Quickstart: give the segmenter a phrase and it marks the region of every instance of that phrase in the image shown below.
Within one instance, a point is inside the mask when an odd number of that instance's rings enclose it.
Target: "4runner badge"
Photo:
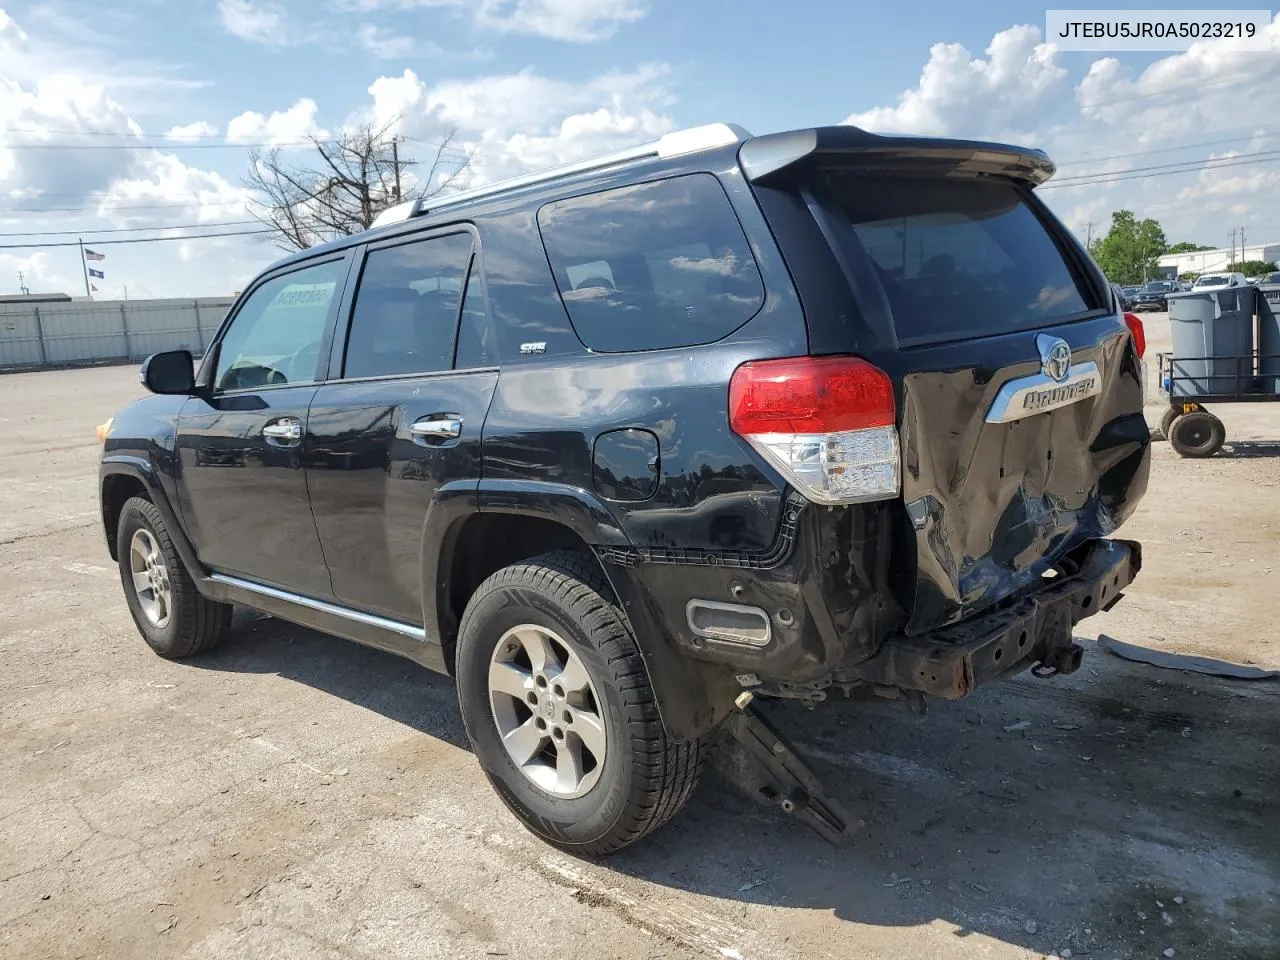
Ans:
[[[1040,354],[1043,374],[1057,382],[1065,381],[1070,371],[1071,363],[1071,351],[1069,345],[1063,340],[1040,333],[1037,337],[1037,346]]]
[[[1063,339],[1040,333],[1035,339],[1041,366],[1040,372],[1009,380],[1001,386],[985,419],[989,423],[1007,423],[1055,410],[1097,395],[1101,392],[1101,375],[1096,363],[1089,361],[1073,365],[1071,348]]]

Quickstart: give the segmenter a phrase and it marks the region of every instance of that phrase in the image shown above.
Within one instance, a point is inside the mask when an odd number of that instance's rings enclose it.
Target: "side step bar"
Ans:
[[[725,728],[767,774],[767,782],[758,788],[758,798],[767,804],[776,805],[785,813],[803,822],[834,846],[843,847],[849,843],[855,826],[842,806],[826,795],[825,789],[816,774],[807,766],[794,749],[752,703],[753,697],[750,692],[745,692],[736,699],[736,708],[725,721]]]

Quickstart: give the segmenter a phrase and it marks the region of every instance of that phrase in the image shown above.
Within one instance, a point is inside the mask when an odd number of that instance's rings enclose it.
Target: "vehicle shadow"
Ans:
[[[1280,456],[1280,442],[1248,441],[1233,441],[1227,440],[1215,456],[1231,459],[1243,459],[1273,457]]]
[[[1280,684],[1226,680],[1122,661],[1091,645],[1085,671],[1045,682],[1024,675],[981,690],[963,702],[935,704],[923,721],[893,702],[833,701],[813,711],[786,702],[761,705],[860,825],[847,848],[835,848],[773,807],[760,806],[730,779],[737,757],[731,742],[718,742],[705,783],[674,821],[633,847],[591,865],[593,876],[623,875],[640,882],[705,897],[715,915],[756,907],[819,912],[823,949],[832,956],[858,954],[869,927],[925,927],[941,923],[956,940],[999,941],[1042,953],[1155,957],[1171,946],[1180,955],[1257,960],[1274,957],[1280,861],[1273,825],[1280,821],[1280,770],[1273,741],[1280,709]],[[279,621],[239,612],[232,641],[190,663],[206,670],[279,674],[469,750],[451,682],[400,658]],[[736,926],[767,938],[772,925],[765,915],[749,915]]]
[[[278,675],[337,697],[455,746],[471,750],[458,709],[454,682],[401,657],[237,607],[229,639],[214,649],[184,662],[191,667],[224,672]]]

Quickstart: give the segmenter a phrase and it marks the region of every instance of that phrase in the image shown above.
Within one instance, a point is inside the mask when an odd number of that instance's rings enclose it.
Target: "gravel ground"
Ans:
[[[1280,955],[1280,683],[1229,681],[1124,662],[1089,643],[1083,670],[1048,682],[1023,675],[916,719],[895,703],[837,702],[815,711],[777,704],[770,711],[863,824],[855,844],[842,851],[747,799],[714,773],[680,816],[646,843],[604,862],[577,861],[533,840],[499,804],[467,750],[451,682],[390,656],[252,614],[238,614],[235,634],[220,650],[179,665],[152,656],[130,622],[97,520],[94,425],[139,393],[135,367],[0,376],[0,942],[1,957],[222,958],[709,958],[1098,957],[1274,958]],[[1280,406],[1227,408],[1228,450],[1210,462],[1183,461],[1159,443],[1149,495],[1122,535],[1144,541],[1147,566],[1121,606],[1081,625],[1138,644],[1280,667],[1280,509]],[[1154,351],[1169,341],[1162,316],[1146,316]]]

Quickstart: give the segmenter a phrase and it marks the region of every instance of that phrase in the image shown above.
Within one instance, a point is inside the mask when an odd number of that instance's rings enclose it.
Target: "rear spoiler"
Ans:
[[[1000,176],[1038,187],[1055,173],[1055,167],[1043,151],[997,143],[904,135],[879,135],[851,126],[828,126],[761,136],[745,140],[739,151],[739,161],[750,182],[771,185],[803,173],[838,170],[863,174],[890,173],[897,176],[916,174],[934,176]]]

